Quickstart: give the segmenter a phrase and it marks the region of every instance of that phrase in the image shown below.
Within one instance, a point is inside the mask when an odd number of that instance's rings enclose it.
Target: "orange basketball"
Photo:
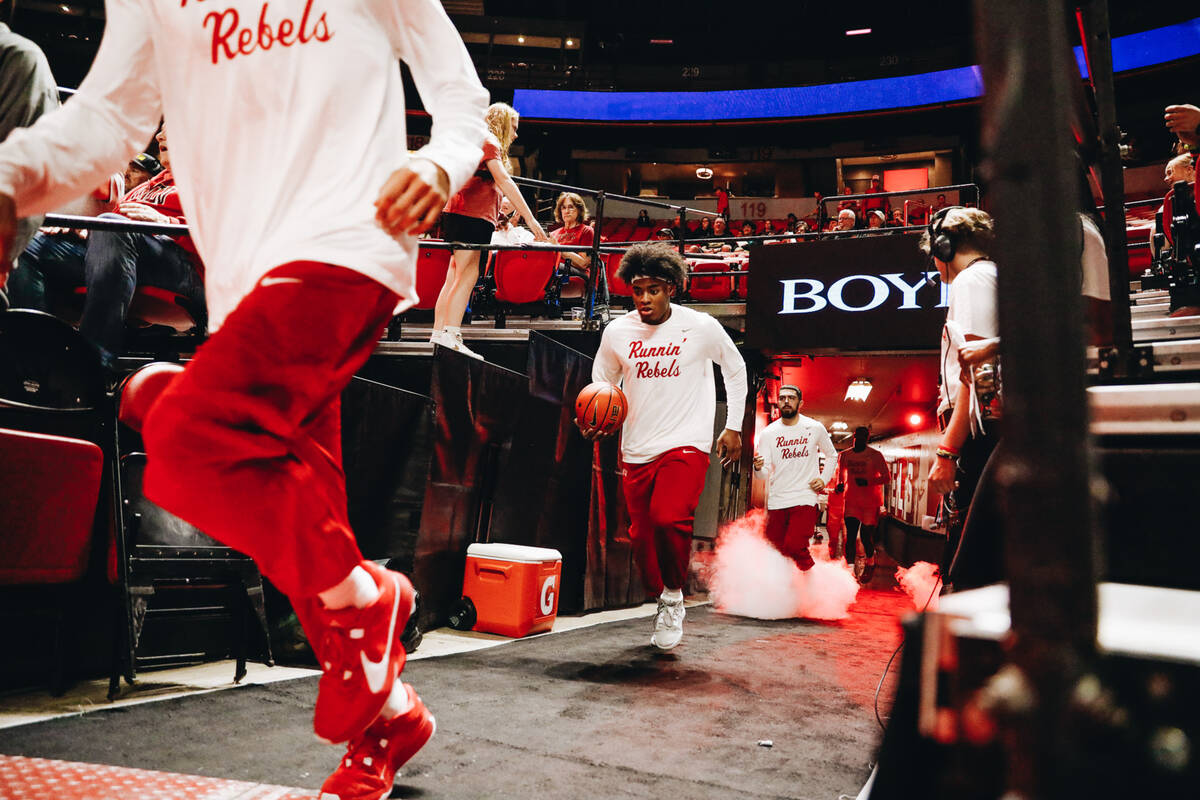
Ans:
[[[609,433],[619,428],[625,419],[627,411],[627,400],[620,388],[613,384],[605,382],[595,382],[582,389],[575,402],[576,419],[583,428]]]

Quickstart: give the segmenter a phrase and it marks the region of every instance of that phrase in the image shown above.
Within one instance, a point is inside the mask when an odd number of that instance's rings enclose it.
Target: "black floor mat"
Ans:
[[[899,635],[895,615],[908,605],[902,595],[863,591],[848,620],[836,623],[749,620],[722,615],[704,607],[689,609],[683,644],[666,654],[649,647],[650,619],[616,622],[460,655],[411,662],[403,673],[438,718],[438,735],[400,772],[394,797],[429,798],[690,798],[780,797],[832,799],[843,793],[854,795],[865,781],[880,734],[871,705],[876,684]],[[315,677],[127,707],[0,731],[0,752],[120,765],[317,789],[341,752],[316,741],[310,729]]]

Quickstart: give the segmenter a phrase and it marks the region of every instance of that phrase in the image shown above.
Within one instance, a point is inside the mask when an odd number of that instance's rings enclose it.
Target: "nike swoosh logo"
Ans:
[[[298,284],[302,283],[301,279],[292,277],[278,277],[274,278],[266,277],[259,281],[259,286],[264,287],[281,284]]]
[[[391,633],[395,627],[400,600],[399,585],[394,575],[387,576],[396,584],[390,625],[388,629],[389,633],[388,642],[381,660],[377,662],[368,659],[364,650],[360,651],[360,655],[363,671],[370,694],[379,694],[385,687],[388,677],[391,648],[395,637]]]

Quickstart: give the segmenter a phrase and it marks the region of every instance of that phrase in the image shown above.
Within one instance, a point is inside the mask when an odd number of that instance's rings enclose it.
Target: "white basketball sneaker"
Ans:
[[[658,601],[654,632],[651,638],[651,644],[662,650],[670,650],[680,643],[683,633],[683,623],[685,615],[684,602],[682,598],[677,601],[669,601],[660,597]]]
[[[462,335],[461,330],[452,333],[447,330],[446,335],[453,343],[449,345],[454,349],[463,354],[480,360],[484,360],[482,356],[474,352],[465,345]]]

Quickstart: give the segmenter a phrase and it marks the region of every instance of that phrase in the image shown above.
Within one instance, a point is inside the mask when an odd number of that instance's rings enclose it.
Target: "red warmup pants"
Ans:
[[[152,407],[142,430],[148,458],[143,487],[148,498],[220,541],[252,557],[262,571],[282,592],[296,599],[310,598],[342,581],[363,559],[349,525],[340,443],[340,393],[373,350],[397,302],[397,295],[377,282],[345,268],[311,262],[293,262],[276,268],[239,305]]]
[[[766,538],[784,555],[792,559],[800,569],[806,571],[812,567],[814,563],[809,549],[809,541],[814,533],[819,510],[817,505],[807,505],[768,510],[765,532]]]
[[[694,516],[705,482],[705,477],[709,464],[709,456],[693,447],[671,449],[652,461],[642,464],[623,463],[624,475],[623,487],[630,518],[630,536],[647,592],[657,596],[666,588],[680,589],[684,586],[690,561]]]

